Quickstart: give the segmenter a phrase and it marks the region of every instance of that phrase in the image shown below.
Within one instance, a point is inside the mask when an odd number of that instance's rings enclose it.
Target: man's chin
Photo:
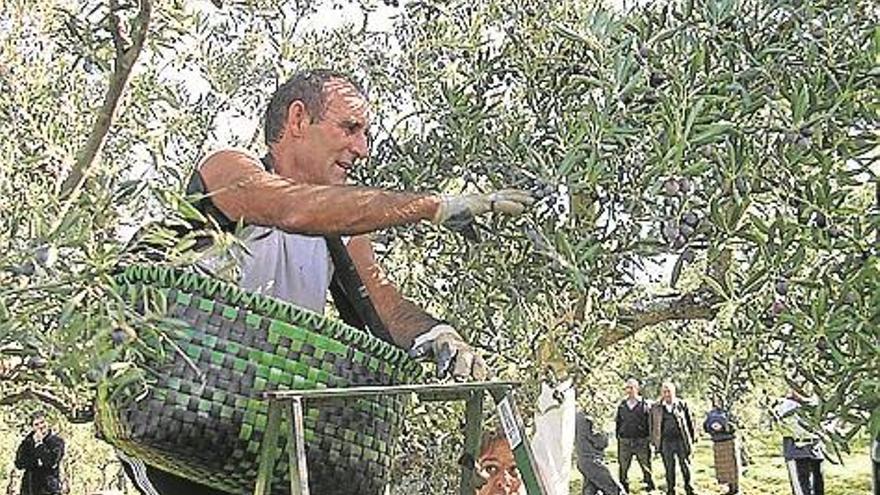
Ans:
[[[329,178],[329,184],[334,185],[344,185],[349,183],[348,171],[339,167],[335,167],[332,174]]]
[[[342,174],[337,176],[331,177],[330,184],[333,185],[347,185],[352,183],[347,174]]]

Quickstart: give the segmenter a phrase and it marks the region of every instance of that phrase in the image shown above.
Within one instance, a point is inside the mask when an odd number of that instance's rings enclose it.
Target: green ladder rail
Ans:
[[[386,386],[370,386],[301,390],[268,391],[262,397],[269,402],[266,431],[261,447],[254,495],[271,495],[272,472],[275,465],[277,452],[273,447],[277,442],[283,415],[287,418],[292,430],[287,436],[287,450],[289,454],[290,486],[290,495],[310,495],[303,424],[304,403],[317,404],[350,400],[364,397],[415,394],[424,402],[439,402],[466,401],[464,451],[477,459],[482,431],[482,418],[485,395],[487,391],[493,398],[503,429],[513,451],[515,459],[528,495],[547,495],[547,490],[539,476],[533,453],[516,404],[514,390],[520,383],[508,381],[484,381],[479,382]],[[461,472],[460,495],[473,495],[476,488],[472,485],[473,465],[463,465]]]

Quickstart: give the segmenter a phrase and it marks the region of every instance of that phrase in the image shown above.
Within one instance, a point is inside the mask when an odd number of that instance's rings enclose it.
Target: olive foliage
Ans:
[[[449,193],[512,187],[532,190],[540,200],[532,212],[519,219],[491,219],[478,226],[479,240],[473,242],[425,224],[375,234],[382,261],[412,299],[454,323],[483,349],[500,376],[537,382],[551,362],[563,361],[582,382],[636,331],[699,322],[698,340],[718,358],[704,370],[714,392],[734,404],[759,373],[778,373],[821,400],[809,413],[816,423],[833,416],[847,426],[833,437],[842,443],[865,427],[880,433],[880,340],[880,187],[877,164],[880,42],[877,8],[869,1],[692,0],[661,2],[624,11],[586,0],[511,2],[504,0],[416,1],[393,7],[367,1],[350,5],[264,0],[247,2],[4,0],[0,18],[0,223],[0,347],[4,393],[38,389],[56,395],[73,416],[90,402],[94,381],[138,364],[137,335],[114,294],[111,276],[116,266],[138,260],[127,242],[134,230],[155,217],[180,222],[199,218],[180,190],[200,157],[215,146],[245,146],[262,153],[258,121],[271,91],[294,70],[323,66],[346,70],[365,81],[376,110],[372,158],[357,179],[370,186]],[[174,263],[191,263],[194,240],[158,230],[149,235],[166,246]],[[345,22],[323,29],[326,10],[352,13]],[[117,77],[125,53],[137,55],[129,76]],[[88,153],[102,121],[109,125],[94,157]],[[118,104],[105,106],[109,87],[122,82]],[[145,34],[141,50],[131,50],[141,29]],[[235,241],[215,232],[219,246]],[[392,13],[388,30],[376,21]],[[554,354],[535,353],[547,341]],[[83,177],[71,188],[71,171]]]

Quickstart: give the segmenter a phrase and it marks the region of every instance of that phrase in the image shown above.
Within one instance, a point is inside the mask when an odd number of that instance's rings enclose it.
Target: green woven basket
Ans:
[[[230,493],[252,494],[258,468],[258,453],[267,422],[267,403],[260,398],[263,391],[409,383],[420,377],[421,368],[402,351],[362,331],[276,299],[246,292],[220,281],[163,267],[131,266],[116,276],[123,296],[141,313],[146,294],[163,299],[168,322],[160,326],[177,348],[165,344],[164,358],[154,358],[144,367],[153,370],[155,382],[145,388],[142,381],[106,382],[100,387],[98,405],[98,429],[109,443],[157,468]],[[310,486],[315,494],[381,494],[387,481],[394,442],[405,404],[399,396],[353,400],[339,406],[307,407],[304,418]],[[276,446],[279,454],[273,482],[274,493],[289,493],[286,445],[287,426],[283,425],[284,434]]]

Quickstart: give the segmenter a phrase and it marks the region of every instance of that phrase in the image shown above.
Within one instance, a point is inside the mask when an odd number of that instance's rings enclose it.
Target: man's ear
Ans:
[[[292,137],[301,137],[303,134],[307,125],[311,123],[311,117],[303,102],[299,100],[295,100],[289,105],[286,126],[286,131],[289,132]]]

